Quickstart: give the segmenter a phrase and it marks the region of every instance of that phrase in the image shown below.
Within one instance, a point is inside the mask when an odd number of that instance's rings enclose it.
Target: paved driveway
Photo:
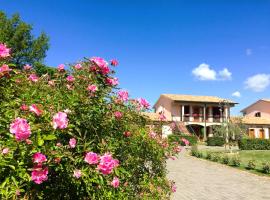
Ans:
[[[266,177],[262,177],[216,163],[200,159],[186,155],[185,151],[178,156],[180,157],[176,160],[168,160],[168,167],[169,173],[168,177],[176,182],[177,191],[173,196],[172,200],[270,200],[270,178]]]

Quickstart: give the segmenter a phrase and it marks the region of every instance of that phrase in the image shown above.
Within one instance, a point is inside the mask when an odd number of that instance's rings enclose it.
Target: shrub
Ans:
[[[225,156],[224,154],[221,160],[222,163],[228,165],[230,161],[230,160],[229,156],[225,154]]]
[[[233,156],[231,159],[231,165],[237,167],[241,166],[240,165],[240,160],[238,156]]]
[[[255,161],[256,160],[249,160],[248,164],[246,168],[250,170],[254,170],[256,166]]]
[[[199,153],[197,146],[192,146],[191,151],[191,155],[197,157],[198,157],[198,153]]]
[[[172,154],[171,147],[166,139],[161,139],[161,133],[150,134],[145,130],[146,121],[139,112],[150,106],[144,99],[128,100],[128,93],[116,89],[117,79],[113,77],[114,73],[103,59],[99,58],[91,59],[87,59],[74,66],[70,66],[71,71],[66,71],[61,64],[52,78],[47,75],[38,78],[33,69],[20,70],[1,68],[0,73],[0,188],[0,199],[115,199],[148,199],[152,197],[156,199],[163,199],[169,196],[171,192],[171,184],[166,177],[166,156]],[[0,62],[5,63],[0,57]]]
[[[264,173],[268,173],[266,174],[270,173],[270,163],[263,163],[262,166],[262,172]]]
[[[220,155],[216,153],[212,155],[211,160],[215,162],[218,162],[220,159]]]
[[[197,144],[198,140],[199,139],[195,136],[187,135],[176,134],[172,134],[168,136],[168,140],[171,142],[178,142],[183,146],[185,146],[184,142],[182,140],[183,138],[189,141],[189,145],[192,146]]]
[[[213,155],[212,154],[211,152],[207,152],[206,155],[206,159],[211,160]]]
[[[223,146],[225,143],[225,141],[223,137],[208,137],[207,141],[207,145],[210,146]]]
[[[260,138],[252,139],[244,138],[240,140],[239,139],[238,146],[239,144],[239,149],[244,150],[270,150],[270,140],[268,139],[258,139]]]

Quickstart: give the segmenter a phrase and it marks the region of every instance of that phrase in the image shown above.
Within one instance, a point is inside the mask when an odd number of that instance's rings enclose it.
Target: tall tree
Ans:
[[[22,68],[25,64],[29,64],[34,66],[36,64],[41,64],[46,56],[46,52],[49,47],[49,39],[47,35],[43,32],[37,37],[36,37],[31,33],[32,29],[32,25],[26,23],[21,20],[19,14],[15,14],[10,18],[7,17],[5,13],[0,11],[0,43],[5,43],[11,48],[12,52],[11,62],[15,64],[18,68]]]

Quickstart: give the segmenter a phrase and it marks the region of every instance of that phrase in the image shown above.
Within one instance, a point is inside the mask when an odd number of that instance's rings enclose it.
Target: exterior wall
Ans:
[[[172,102],[171,100],[165,97],[163,97],[161,96],[155,106],[156,112],[156,113],[163,112],[167,120],[171,121],[172,119],[171,109],[172,105],[171,107]]]
[[[270,102],[268,102],[261,100],[247,108],[246,110],[245,108],[245,116],[251,117],[255,117],[255,113],[260,112],[261,112],[261,117],[266,117],[266,118],[268,117],[269,119],[270,115]]]
[[[263,129],[264,129],[264,138],[262,139],[270,139],[270,126],[250,126],[248,129],[248,134],[251,128],[252,129],[254,130],[254,134],[255,138],[260,138],[260,130]]]

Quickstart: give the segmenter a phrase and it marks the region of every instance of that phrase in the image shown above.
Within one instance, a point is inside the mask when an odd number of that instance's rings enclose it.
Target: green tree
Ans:
[[[12,57],[10,61],[15,64],[18,68],[22,68],[26,64],[34,66],[38,63],[42,63],[45,57],[46,57],[46,53],[49,47],[49,39],[47,35],[43,32],[36,38],[32,33],[32,25],[28,24],[21,20],[19,14],[15,14],[10,18],[7,17],[5,13],[0,11],[0,43],[4,43],[8,45],[8,47],[12,49]]]

